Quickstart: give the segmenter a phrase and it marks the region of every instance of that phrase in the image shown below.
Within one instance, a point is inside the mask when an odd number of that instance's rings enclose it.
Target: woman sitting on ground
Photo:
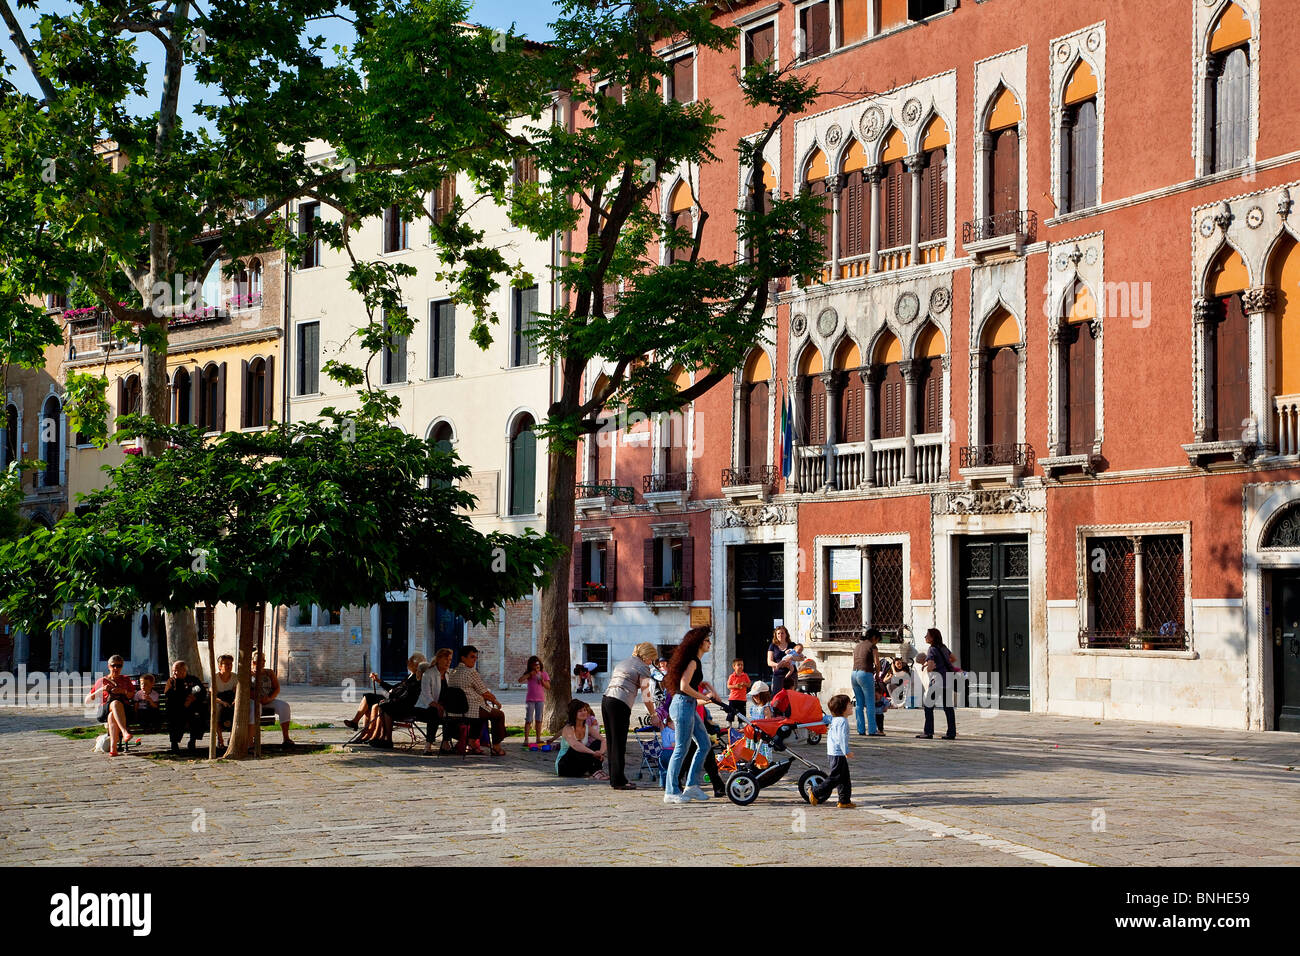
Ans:
[[[602,767],[606,756],[604,739],[589,720],[594,715],[589,704],[575,699],[570,701],[567,721],[562,731],[562,739],[555,766],[557,775],[565,777],[579,777],[606,780],[610,779]]]
[[[424,656],[418,652],[408,658],[407,665],[409,673],[405,679],[392,687],[386,699],[374,704],[370,712],[366,733],[362,739],[369,741],[371,746],[387,749],[392,747],[392,731],[395,720],[412,716],[421,691],[421,666],[425,661]]]
[[[119,655],[114,655],[108,659],[109,674],[97,680],[83,703],[89,704],[97,699],[99,706],[96,721],[106,723],[110,741],[110,756],[118,755],[118,740],[128,742],[133,738],[127,727],[127,708],[132,702],[137,689],[133,681],[121,674],[125,660]]]

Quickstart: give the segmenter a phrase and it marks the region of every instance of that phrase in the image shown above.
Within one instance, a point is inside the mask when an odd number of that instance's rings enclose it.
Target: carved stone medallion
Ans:
[[[829,338],[834,332],[838,325],[838,316],[834,309],[829,308],[822,311],[817,318],[816,328],[819,334],[824,338]]]
[[[929,301],[929,310],[931,314],[940,314],[947,311],[951,303],[951,295],[948,289],[940,287],[932,290]]]
[[[907,324],[915,320],[919,314],[920,308],[919,298],[914,292],[906,291],[899,295],[895,307],[895,313],[900,323]]]
[[[841,127],[837,124],[833,124],[826,130],[825,137],[825,141],[828,147],[832,149],[838,146],[844,136]]]
[[[791,323],[791,332],[793,336],[800,337],[804,335],[807,330],[807,320],[806,315],[800,313],[793,316]]]
[[[863,138],[868,141],[874,141],[879,137],[884,128],[885,116],[883,109],[878,106],[871,106],[865,110],[861,117],[860,126]]]
[[[921,116],[922,106],[918,99],[912,98],[907,101],[902,108],[901,114],[903,121],[906,125],[913,125],[918,122]]]

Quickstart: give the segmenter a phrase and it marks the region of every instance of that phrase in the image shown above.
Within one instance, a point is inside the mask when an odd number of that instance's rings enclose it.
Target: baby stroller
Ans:
[[[726,774],[725,791],[729,800],[739,806],[747,806],[755,801],[760,791],[778,782],[796,760],[808,768],[800,776],[798,786],[801,797],[808,803],[810,790],[825,781],[827,772],[795,752],[786,749],[785,742],[796,729],[807,729],[810,738],[826,733],[825,718],[818,697],[790,691],[790,716],[750,720],[740,716],[742,727],[735,739],[720,740],[723,750],[717,761],[720,771]],[[780,760],[780,753],[787,753],[789,759]]]

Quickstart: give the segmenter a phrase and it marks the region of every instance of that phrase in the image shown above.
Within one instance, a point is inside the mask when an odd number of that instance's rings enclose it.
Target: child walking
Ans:
[[[546,690],[550,687],[550,676],[544,669],[540,658],[535,655],[529,657],[526,667],[526,671],[519,680],[527,684],[526,705],[523,742],[526,749],[537,750],[541,747],[541,728]],[[529,746],[529,730],[530,722],[535,729],[536,742]]]
[[[824,802],[829,798],[832,789],[838,787],[838,808],[852,809],[856,806],[851,800],[851,783],[848,762],[848,724],[846,716],[850,703],[850,697],[841,694],[833,696],[828,702],[828,708],[832,716],[826,737],[827,753],[830,758],[830,774],[820,786],[809,790],[809,802],[815,806]]]

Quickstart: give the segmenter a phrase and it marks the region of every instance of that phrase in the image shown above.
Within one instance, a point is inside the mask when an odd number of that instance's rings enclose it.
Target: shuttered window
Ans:
[[[1250,63],[1247,48],[1242,46],[1227,51],[1214,58],[1211,64],[1213,90],[1210,98],[1212,111],[1211,124],[1211,172],[1220,172],[1237,168],[1246,164],[1249,159],[1250,99]]]
[[[386,208],[383,215],[383,252],[388,253],[409,249],[409,225],[402,216],[398,206],[394,205]]]
[[[534,183],[538,182],[537,166],[535,157],[527,155],[514,158],[514,184]]]
[[[524,515],[534,513],[535,506],[536,452],[536,439],[533,420],[528,416],[523,416],[516,426],[514,436],[511,442],[510,496],[510,515]]]
[[[946,179],[946,149],[940,148],[928,152],[926,164],[921,173],[920,192],[920,208],[921,216],[919,242],[926,242],[945,238],[947,234]]]
[[[643,599],[648,602],[656,600],[689,601],[694,599],[694,540],[688,537],[657,537],[643,539]]]
[[[456,194],[456,180],[454,175],[447,175],[433,193],[431,203],[431,214],[435,222],[442,223],[450,213],[453,207]]]
[[[385,335],[385,344],[383,352],[383,378],[384,384],[404,383],[407,379],[407,335],[389,334],[389,325],[387,313],[385,313],[383,324]]]
[[[312,237],[316,231],[316,226],[320,216],[320,202],[305,202],[299,205],[299,221],[298,230],[301,237]],[[303,251],[299,267],[305,269],[320,266],[320,240],[315,238]]]
[[[449,301],[433,302],[430,306],[430,377],[447,377],[455,374],[455,314],[454,305]]]
[[[806,400],[804,419],[806,434],[806,444],[813,446],[821,446],[827,442],[826,395],[825,385],[818,376],[810,376],[805,394]]]
[[[1019,209],[1019,138],[1017,129],[1012,127],[993,134],[993,146],[989,160],[989,173],[987,187],[987,206],[989,215],[994,216]]]
[[[751,469],[760,469],[767,464],[768,434],[768,405],[769,387],[767,382],[759,382],[746,386],[747,394],[745,400],[746,426],[746,438],[744,452],[744,464]]]
[[[763,25],[755,27],[745,33],[745,67],[761,64],[773,59],[775,51],[775,23],[770,22]]]
[[[246,428],[267,426],[272,419],[273,407],[274,356],[265,359],[257,358],[251,362],[243,361],[241,369],[243,382],[242,395],[243,400],[242,425]]]
[[[693,102],[695,98],[694,81],[694,55],[687,55],[671,62],[669,77],[669,98],[683,104]]]
[[[1090,208],[1096,205],[1096,172],[1097,116],[1095,99],[1090,99],[1066,109],[1066,121],[1063,126],[1062,154],[1065,164],[1061,178],[1066,191],[1062,211],[1070,212]]]
[[[917,407],[916,432],[922,434],[935,434],[943,432],[943,368],[941,356],[919,360],[920,370],[920,401]]]
[[[1067,445],[1066,454],[1076,455],[1092,453],[1095,432],[1095,329],[1091,322],[1066,326],[1061,333],[1065,391],[1064,398],[1065,420],[1063,431]]]
[[[1002,347],[995,350],[987,361],[985,383],[984,444],[1015,444],[1017,440],[1018,386],[1017,381],[1018,370],[1016,353],[1011,347]]]
[[[824,208],[824,256],[826,261],[830,261],[832,255],[833,217],[833,208],[832,195],[828,190],[826,184],[823,180],[814,180],[808,184],[809,191],[812,195],[820,197]]]
[[[538,364],[538,346],[534,337],[530,334],[538,308],[538,286],[533,286],[526,289],[515,289],[513,295],[513,325],[511,363],[514,367]]]
[[[881,227],[882,247],[889,248],[910,244],[912,175],[901,160],[886,165],[881,186]]]
[[[198,424],[206,431],[225,431],[225,425],[226,362],[218,364],[209,364],[201,373],[201,380]]]
[[[880,439],[896,438],[904,436],[905,386],[898,363],[890,363],[882,367],[875,386],[876,392],[874,404],[874,438]]]
[[[855,170],[845,175],[846,182],[841,194],[840,224],[841,232],[841,257],[848,258],[869,253],[869,219],[871,206],[870,184],[861,170]]]
[[[669,229],[675,231],[679,230],[686,236],[692,236],[693,220],[691,210],[684,210],[670,215],[669,220]],[[667,251],[667,262],[669,263],[689,261],[694,246],[693,239],[686,239],[681,246],[671,247]]]
[[[841,388],[840,395],[838,423],[839,434],[837,438],[838,442],[861,442],[865,439],[864,402],[865,386],[857,369],[846,373],[845,380]]]
[[[297,334],[297,395],[315,395],[319,390],[319,322],[305,322],[298,325]]]
[[[1248,323],[1242,307],[1241,295],[1237,293],[1221,299],[1222,317],[1214,329],[1214,385],[1213,390],[1214,418],[1218,441],[1241,440],[1245,421],[1249,416],[1249,346]]]
[[[803,8],[799,13],[799,23],[803,39],[802,59],[809,59],[827,54],[831,49],[830,6],[828,0],[824,0]]]

